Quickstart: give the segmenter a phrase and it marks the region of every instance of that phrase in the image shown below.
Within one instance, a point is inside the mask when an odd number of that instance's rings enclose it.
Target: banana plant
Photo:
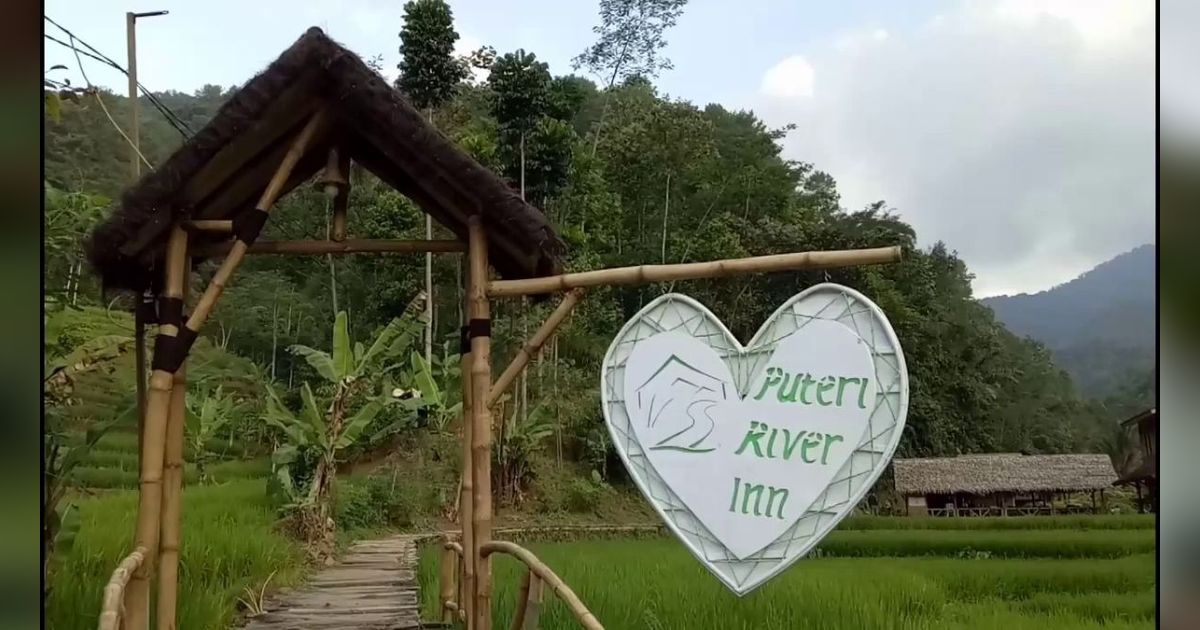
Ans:
[[[217,386],[215,390],[195,397],[189,397],[187,403],[187,414],[185,426],[188,444],[191,449],[199,480],[202,485],[213,480],[206,470],[213,457],[206,445],[241,411],[233,395],[225,393],[222,386]]]
[[[292,345],[289,351],[304,358],[327,383],[332,394],[328,403],[318,404],[313,388],[306,382],[301,386],[301,409],[298,414],[291,411],[272,388],[268,387],[266,422],[282,431],[287,440],[273,456],[276,477],[287,492],[311,517],[304,518],[302,530],[309,542],[319,545],[319,553],[331,549],[333,536],[331,494],[339,453],[357,442],[385,405],[390,404],[390,396],[370,396],[370,377],[382,376],[403,367],[403,363],[389,364],[394,358],[408,354],[421,331],[421,320],[407,315],[388,323],[368,347],[361,343],[351,343],[345,311],[338,313],[333,328],[331,352],[327,352],[302,345]],[[292,468],[302,452],[316,453],[316,462],[311,481],[303,493],[295,486]],[[366,400],[351,413],[351,409],[364,393]]]

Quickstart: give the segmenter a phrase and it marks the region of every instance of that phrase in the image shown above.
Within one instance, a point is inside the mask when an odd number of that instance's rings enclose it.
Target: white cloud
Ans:
[[[783,60],[764,75],[759,110],[773,124],[796,122],[799,128],[784,141],[786,156],[814,163],[837,178],[845,206],[855,208],[883,198],[916,228],[924,245],[941,239],[961,254],[977,277],[977,293],[1044,289],[1112,256],[1154,239],[1154,9],[1131,9],[1132,2],[997,0],[987,3],[971,0],[914,30],[871,37],[871,29]],[[808,76],[822,76],[821,90],[781,90],[778,78],[794,59],[802,60]],[[1095,14],[1078,8],[1096,5]]]
[[[768,96],[783,99],[805,98],[813,96],[814,92],[815,73],[813,67],[803,56],[796,55],[784,59],[768,70],[763,77],[761,91]]]

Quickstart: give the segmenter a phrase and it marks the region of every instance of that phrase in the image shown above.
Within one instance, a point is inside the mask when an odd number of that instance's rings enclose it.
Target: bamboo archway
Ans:
[[[100,629],[148,629],[151,581],[157,572],[156,628],[170,630],[176,627],[179,548],[182,481],[183,475],[183,430],[187,381],[185,364],[190,350],[224,290],[247,254],[323,255],[365,253],[465,253],[467,258],[461,352],[463,408],[463,457],[459,517],[462,561],[442,570],[458,574],[461,594],[454,610],[471,630],[491,630],[492,553],[512,554],[530,567],[526,590],[527,599],[546,582],[574,607],[577,599],[550,570],[523,548],[493,538],[493,502],[491,477],[492,407],[592,287],[733,276],[784,270],[815,269],[895,262],[901,258],[899,247],[786,254],[697,263],[635,266],[516,280],[492,280],[489,246],[483,214],[466,216],[466,240],[395,241],[345,239],[346,223],[344,208],[329,241],[255,242],[300,161],[331,124],[325,109],[318,109],[295,135],[254,207],[231,220],[178,220],[171,226],[164,259],[164,279],[157,300],[157,331],[141,430],[139,492],[134,552],[122,562],[105,592]],[[566,292],[560,303],[493,381],[491,354],[491,299],[554,292]],[[191,256],[225,254],[222,262],[188,314],[184,314]],[[197,232],[231,235],[232,240],[189,249],[189,234]],[[602,627],[590,613],[580,619],[589,629]]]

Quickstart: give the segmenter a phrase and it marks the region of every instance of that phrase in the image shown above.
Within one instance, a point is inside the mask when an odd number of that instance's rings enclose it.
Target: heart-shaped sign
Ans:
[[[718,578],[739,595],[747,593],[803,556],[855,506],[886,467],[902,434],[909,388],[903,355],[889,322],[876,305],[851,288],[825,283],[799,293],[779,308],[744,348],[703,305],[684,295],[664,294],[646,306],[624,326],[606,353],[601,380],[604,412],[614,444],[635,481],[671,529]]]

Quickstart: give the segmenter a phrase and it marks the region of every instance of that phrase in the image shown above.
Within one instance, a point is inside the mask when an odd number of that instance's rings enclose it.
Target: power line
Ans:
[[[65,33],[73,42],[77,41],[90,51],[78,51],[76,47],[46,34],[44,37],[61,45],[76,51],[119,71],[128,77],[128,71],[118,63],[49,17],[44,15],[44,19]],[[194,134],[189,125],[162,102],[148,89],[138,81],[137,86],[139,90],[176,130],[187,139]]]

